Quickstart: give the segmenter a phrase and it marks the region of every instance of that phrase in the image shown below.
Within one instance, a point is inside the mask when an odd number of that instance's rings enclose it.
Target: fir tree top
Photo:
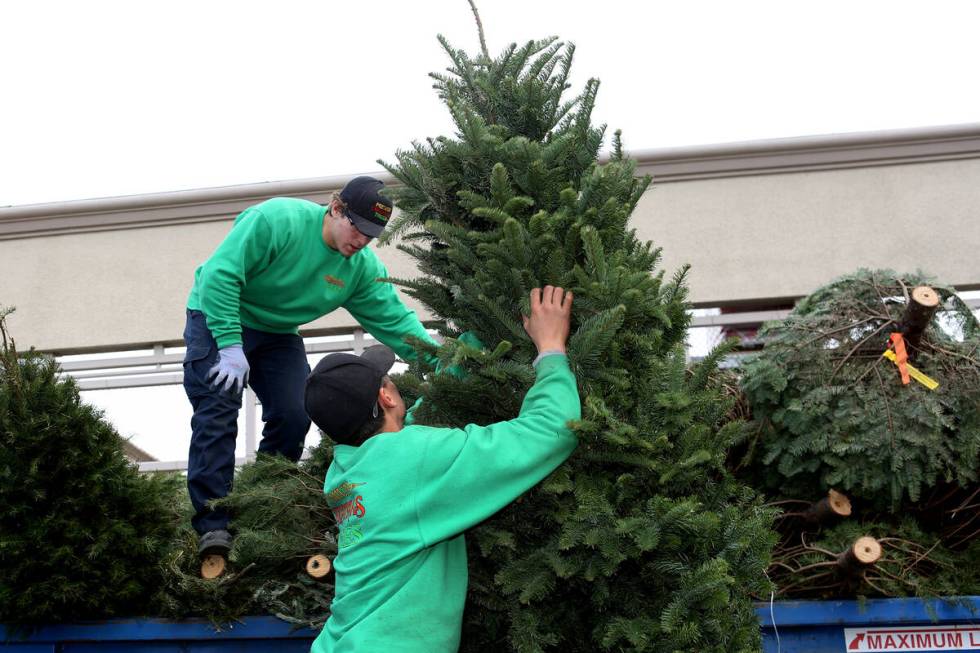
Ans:
[[[446,73],[434,74],[435,87],[454,119],[456,135],[430,138],[396,154],[396,163],[383,163],[401,184],[391,190],[400,213],[386,237],[402,236],[399,247],[415,258],[423,277],[400,283],[441,319],[447,344],[434,353],[460,375],[435,374],[423,363],[415,364],[413,388],[426,399],[416,416],[421,423],[459,426],[513,418],[533,377],[534,347],[520,324],[531,288],[551,283],[575,292],[569,357],[583,396],[583,420],[573,425],[581,441],[577,453],[538,488],[470,534],[471,590],[463,651],[590,651],[755,650],[759,636],[749,597],[769,587],[763,574],[772,540],[768,512],[757,507],[751,492],[734,482],[723,467],[727,449],[740,434],[739,424],[722,425],[728,405],[709,379],[721,350],[693,371],[686,368],[683,346],[688,320],[684,268],[667,280],[658,266],[660,250],[638,240],[627,222],[651,180],[635,177],[635,164],[625,156],[617,132],[609,162],[598,162],[605,129],[590,122],[599,84],[593,78],[570,100],[564,99],[575,48],[552,38],[508,47],[495,59],[484,53],[473,58],[439,38],[452,63]],[[474,334],[486,347],[476,347],[463,333]]]

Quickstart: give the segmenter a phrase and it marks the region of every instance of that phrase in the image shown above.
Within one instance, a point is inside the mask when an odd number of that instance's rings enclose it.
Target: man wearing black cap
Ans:
[[[567,422],[580,418],[580,399],[564,352],[570,324],[572,293],[548,286],[531,292],[531,314],[523,322],[540,355],[535,359],[536,381],[526,395],[517,418],[485,426],[468,425],[462,428],[438,428],[413,425],[397,388],[387,375],[395,356],[383,347],[369,349],[362,357],[333,353],[320,361],[306,383],[305,405],[315,424],[337,444],[325,481],[325,492],[339,528],[334,597],[330,617],[312,647],[312,653],[454,653],[458,649],[468,577],[463,532],[488,518],[545,478],[573,452],[577,441]]]
[[[391,283],[377,282],[388,274],[368,243],[382,232],[392,213],[392,202],[380,194],[383,182],[364,175],[351,180],[327,207],[297,198],[274,198],[244,210],[237,218],[232,229],[210,258],[198,268],[188,302],[185,332],[184,387],[194,410],[188,468],[188,488],[196,513],[191,522],[200,536],[199,554],[224,554],[230,549],[229,518],[223,510],[208,508],[208,501],[225,496],[232,486],[238,418],[244,386],[251,385],[262,404],[264,427],[259,452],[278,453],[298,461],[310,423],[303,406],[303,386],[310,369],[298,327],[343,306],[369,332],[404,358],[415,358],[414,350],[405,340],[406,335],[433,342],[413,311],[404,307]]]

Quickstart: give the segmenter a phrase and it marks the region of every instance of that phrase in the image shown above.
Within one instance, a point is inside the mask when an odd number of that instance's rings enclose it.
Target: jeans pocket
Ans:
[[[188,310],[184,336],[186,350],[184,360],[185,364],[205,359],[217,351],[217,345],[206,324],[206,319],[203,313],[197,310]]]

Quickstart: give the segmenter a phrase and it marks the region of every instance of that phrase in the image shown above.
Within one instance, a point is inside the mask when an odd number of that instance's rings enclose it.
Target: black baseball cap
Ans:
[[[395,362],[395,356],[392,350],[383,344],[366,348],[360,356],[346,353],[336,353],[325,356],[316,366],[306,380],[304,398],[305,411],[320,430],[338,444],[350,443],[361,426],[370,419],[378,415],[378,392],[385,377]]]
[[[359,176],[348,182],[340,193],[340,200],[346,204],[344,213],[361,233],[372,238],[381,235],[392,213],[392,201],[382,196],[379,192],[384,185],[380,180],[367,176]]]

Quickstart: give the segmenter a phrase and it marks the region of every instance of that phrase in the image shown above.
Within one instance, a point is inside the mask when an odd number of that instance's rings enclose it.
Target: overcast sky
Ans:
[[[448,116],[432,90],[427,72],[444,68],[447,61],[435,37],[438,32],[475,54],[479,45],[467,0],[328,2],[180,1],[62,2],[30,1],[0,3],[0,206],[374,171],[377,158],[387,158],[416,139],[450,132]],[[596,119],[623,130],[628,150],[979,121],[980,91],[974,74],[980,48],[976,34],[980,2],[826,1],[658,1],[482,0],[480,5],[489,47],[496,54],[509,42],[556,35],[577,45],[574,88],[593,75],[602,80]]]
[[[0,206],[369,172],[415,139],[450,133],[451,124],[426,75],[448,65],[436,33],[475,54],[480,46],[467,0],[326,2],[196,0],[192,2],[11,0],[0,5]],[[591,76],[602,80],[595,120],[624,130],[625,145],[632,150],[820,134],[980,122],[980,86],[976,82],[980,3],[969,1],[677,1],[479,0],[489,48],[495,55],[510,42],[555,35],[577,45],[573,91]],[[86,393],[87,399],[102,407],[123,434],[165,461],[186,457],[190,411],[180,386]]]

